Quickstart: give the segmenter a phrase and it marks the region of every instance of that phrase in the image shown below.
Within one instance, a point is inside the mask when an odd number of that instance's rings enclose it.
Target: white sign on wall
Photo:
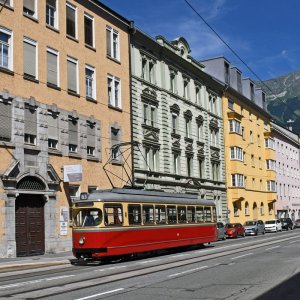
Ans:
[[[65,236],[67,235],[68,221],[68,208],[66,207],[60,207],[60,234],[61,236]]]
[[[82,165],[64,165],[64,182],[75,182],[82,181]]]

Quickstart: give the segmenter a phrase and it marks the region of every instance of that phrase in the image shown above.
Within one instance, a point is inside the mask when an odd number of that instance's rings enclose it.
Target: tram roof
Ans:
[[[151,203],[163,203],[172,204],[209,205],[214,205],[214,202],[210,200],[199,199],[197,195],[191,194],[187,194],[171,193],[160,191],[153,191],[133,189],[112,189],[108,190],[96,190],[89,194],[83,193],[85,197],[75,198],[74,202],[86,202],[90,201],[109,202],[115,201],[124,202],[133,202],[140,203],[138,202]]]

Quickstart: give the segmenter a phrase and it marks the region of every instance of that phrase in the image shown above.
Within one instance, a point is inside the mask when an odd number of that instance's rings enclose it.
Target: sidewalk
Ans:
[[[65,252],[53,254],[47,254],[43,255],[26,257],[8,258],[0,258],[0,274],[6,272],[10,272],[15,271],[32,269],[48,267],[53,266],[70,265],[70,260],[73,260],[74,258],[71,251],[67,251],[69,252]]]

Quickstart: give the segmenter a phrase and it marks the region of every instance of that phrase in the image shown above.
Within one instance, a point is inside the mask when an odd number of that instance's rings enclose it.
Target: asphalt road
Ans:
[[[29,271],[4,273],[0,277],[0,299],[73,299],[80,300],[105,298],[110,299],[182,299],[254,299],[262,300],[269,299],[300,299],[300,230],[292,231],[253,237],[240,238],[232,240],[220,241],[204,248],[145,257],[124,262],[112,262],[105,264],[96,264],[59,266]]]

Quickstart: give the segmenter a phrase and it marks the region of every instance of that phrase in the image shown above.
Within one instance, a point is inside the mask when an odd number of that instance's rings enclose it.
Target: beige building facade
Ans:
[[[119,187],[124,185],[127,179],[123,177],[124,161],[117,148],[112,151],[112,147],[117,144],[131,141],[130,110],[129,39],[132,23],[97,1],[32,0],[26,1],[8,0],[2,10],[0,20],[0,120],[2,128],[0,130],[0,225],[0,257],[25,256],[71,250],[71,211],[72,198],[82,192],[89,192],[98,188],[110,188],[112,184]],[[102,167],[109,161],[105,168],[114,175],[110,182]],[[126,163],[131,164],[131,157]],[[0,1],[1,5],[6,1]]]

